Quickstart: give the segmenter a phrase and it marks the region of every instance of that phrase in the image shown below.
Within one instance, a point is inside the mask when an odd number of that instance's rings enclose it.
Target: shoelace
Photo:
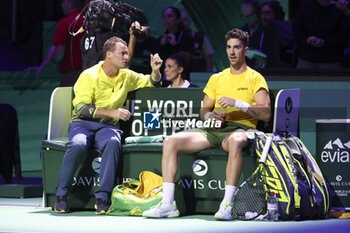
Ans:
[[[224,211],[226,212],[230,212],[231,214],[232,208],[229,203],[223,203],[223,207],[222,205]]]

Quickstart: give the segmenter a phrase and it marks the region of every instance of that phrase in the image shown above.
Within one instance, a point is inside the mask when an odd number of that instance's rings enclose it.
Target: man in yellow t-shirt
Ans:
[[[270,100],[266,82],[262,75],[257,72],[246,65],[245,56],[248,50],[247,49],[249,34],[238,29],[234,29],[226,34],[226,51],[230,63],[230,67],[217,74],[212,75],[204,90],[205,95],[200,113],[202,120],[217,120],[226,123],[221,129],[210,128],[198,129],[194,131],[186,131],[178,133],[164,140],[163,145],[162,170],[163,182],[163,199],[158,205],[143,213],[143,216],[156,218],[167,217],[175,217],[179,216],[179,212],[174,201],[175,177],[177,170],[177,153],[180,151],[198,151],[212,147],[220,147],[228,152],[228,159],[226,169],[226,178],[225,195],[218,211],[214,217],[220,220],[230,220],[234,218],[232,210],[232,202],[240,176],[242,164],[242,149],[248,145],[248,140],[245,130],[254,129],[258,120],[269,121],[271,114]]]
[[[102,157],[100,168],[100,187],[95,193],[96,203],[95,208],[97,214],[105,214],[109,208],[111,193],[115,185],[115,177],[120,156],[122,131],[119,129],[117,124],[119,120],[128,121],[131,114],[128,110],[122,108],[127,96],[128,92],[145,87],[149,87],[160,86],[161,75],[159,70],[163,62],[158,54],[151,55],[151,63],[152,71],[151,75],[145,75],[134,72],[126,68],[129,62],[128,49],[126,42],[117,37],[111,37],[104,44],[103,48],[104,60],[94,66],[83,71],[79,77],[74,87],[75,98],[73,100],[73,114],[68,133],[70,143],[62,162],[56,194],[55,211],[59,213],[64,213],[68,211],[67,197],[73,181],[73,175],[83,158],[84,158],[89,147],[93,146],[97,148]]]

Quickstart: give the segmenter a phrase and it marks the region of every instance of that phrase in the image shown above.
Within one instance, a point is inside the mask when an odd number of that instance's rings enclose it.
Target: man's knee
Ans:
[[[88,147],[87,148],[87,143],[82,140],[81,141],[81,137],[78,141],[77,138],[73,138],[68,147],[68,149],[66,153],[65,154],[65,158],[70,159],[82,159],[85,154],[86,154]]]
[[[82,155],[87,151],[88,147],[87,142],[86,135],[82,134],[78,134],[74,136],[70,142],[69,147],[69,148],[70,153],[67,154],[74,155]]]
[[[87,136],[84,134],[76,134],[72,139],[70,143],[70,146],[73,147],[87,147]]]
[[[121,144],[119,140],[116,140],[112,139],[108,141],[107,141],[104,146],[105,148],[109,147],[107,148],[114,150],[118,150],[118,152],[121,148]]]
[[[173,137],[171,136],[167,138],[163,141],[163,148],[170,149],[177,149],[181,141],[179,138]]]
[[[228,137],[227,141],[230,147],[231,146],[237,148],[241,148],[245,147],[248,143],[248,140],[246,135],[245,132],[234,132]]]

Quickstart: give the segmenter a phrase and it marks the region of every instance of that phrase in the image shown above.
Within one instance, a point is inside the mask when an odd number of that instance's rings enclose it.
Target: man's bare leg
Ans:
[[[180,132],[164,140],[163,145],[162,167],[163,181],[163,201],[158,205],[151,209],[147,211],[143,212],[143,216],[148,217],[158,218],[165,217],[175,217],[179,216],[179,212],[174,201],[175,185],[175,177],[177,172],[178,166],[178,159],[177,155],[179,151],[199,151],[210,147],[210,143],[201,133],[197,132]]]
[[[163,145],[162,167],[163,181],[163,200],[167,203],[173,203],[174,199],[175,183],[175,177],[177,172],[178,166],[178,159],[177,155],[179,151],[199,151],[210,147],[210,143],[201,133],[197,132],[180,132],[164,140]]]
[[[170,182],[174,183],[177,170],[178,166],[178,160],[177,155],[179,151],[199,151],[210,147],[210,144],[206,137],[204,137],[201,133],[197,132],[180,132],[164,140],[163,144],[162,165],[162,173],[164,182]]]
[[[221,204],[219,211],[215,214],[215,218],[221,220],[230,220],[233,218],[232,211],[232,201],[237,188],[238,183],[242,167],[242,151],[244,147],[248,145],[248,139],[245,133],[240,130],[233,132],[225,138],[222,144],[223,149],[228,152],[228,160],[226,168],[226,176],[225,195]]]
[[[235,131],[232,133],[223,141],[222,146],[225,151],[228,151],[228,160],[226,168],[226,184],[228,185],[232,185],[237,186],[239,180],[242,167],[242,149],[248,145],[248,139],[245,132],[241,131]]]

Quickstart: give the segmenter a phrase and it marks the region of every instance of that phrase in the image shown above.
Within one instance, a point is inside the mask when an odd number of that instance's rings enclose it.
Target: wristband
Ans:
[[[151,74],[149,78],[153,86],[158,87],[162,86],[161,85],[161,78],[159,81],[155,81],[152,79],[152,75]]]
[[[247,112],[249,107],[251,106],[247,103],[241,100],[237,99],[236,98],[235,107],[237,108],[244,112]]]
[[[210,117],[211,112],[207,112],[204,116],[204,120],[207,121]]]
[[[78,108],[80,112],[80,116],[86,119],[93,119],[94,116],[97,110],[95,109],[98,109],[94,106],[89,104],[83,104],[80,109]]]

